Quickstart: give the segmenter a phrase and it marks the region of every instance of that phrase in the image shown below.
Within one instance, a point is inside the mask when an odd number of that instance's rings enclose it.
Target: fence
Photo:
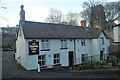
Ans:
[[[89,62],[95,61],[95,60],[99,61],[105,59],[103,60],[107,59],[107,55],[105,54],[102,55],[98,54],[100,55],[87,56],[76,58],[76,59],[75,63],[74,61],[75,65],[82,64]]]
[[[104,68],[107,67],[105,68],[110,67],[115,68],[120,66],[118,63],[120,62],[120,59],[114,56],[109,56],[108,54],[104,54],[100,55],[101,54],[97,55],[89,56],[84,56],[77,58],[75,59],[77,60],[73,60],[74,64],[73,66],[72,64],[72,68],[73,70],[75,66],[80,65],[84,65],[85,64],[86,65],[87,63],[87,67],[88,66],[93,68],[97,66],[92,66],[97,64],[98,64],[98,65],[101,69],[104,65]],[[109,67],[108,65],[109,62]],[[100,65],[99,66],[99,64],[100,64]],[[91,65],[91,66],[90,66],[90,65]]]

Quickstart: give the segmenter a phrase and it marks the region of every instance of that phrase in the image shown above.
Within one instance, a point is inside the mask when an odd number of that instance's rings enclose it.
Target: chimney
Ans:
[[[24,6],[22,4],[21,6],[20,9],[21,7],[20,16],[20,23],[22,23],[22,25],[25,21],[25,15]]]
[[[86,21],[84,20],[81,21],[81,27],[82,25],[85,29],[86,27]]]

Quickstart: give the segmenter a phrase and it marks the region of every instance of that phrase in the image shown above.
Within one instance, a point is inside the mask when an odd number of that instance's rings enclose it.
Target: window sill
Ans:
[[[83,45],[81,46],[85,46],[87,45]]]
[[[50,49],[43,49],[40,51],[50,51]]]
[[[53,67],[60,66],[62,65],[59,63],[57,63],[53,65]]]
[[[60,50],[67,49],[69,48],[60,48]]]

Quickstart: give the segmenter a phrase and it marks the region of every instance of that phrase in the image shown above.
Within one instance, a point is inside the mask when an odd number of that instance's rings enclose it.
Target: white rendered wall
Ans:
[[[114,42],[120,42],[120,27],[114,27]]]
[[[19,36],[20,32],[19,30],[18,38],[16,42],[16,52],[15,57],[19,64],[21,64],[24,68],[28,68],[26,66],[26,45],[24,37],[22,30],[21,31],[21,36]]]
[[[18,45],[19,45],[21,44],[22,45],[17,47],[18,52],[17,50],[18,53],[17,56],[21,56],[22,57],[21,59],[23,60],[18,60],[21,65],[22,62],[22,64],[27,70],[31,70],[39,68],[38,67],[38,56],[41,55],[46,55],[46,66],[55,65],[54,62],[54,54],[60,53],[60,62],[62,66],[69,66],[69,51],[74,51],[74,39],[70,40],[72,39],[67,39],[67,48],[69,49],[62,49],[61,51],[60,47],[61,49],[61,39],[49,39],[49,41],[50,51],[41,51],[41,39],[26,39],[26,40],[25,42],[24,38],[19,39],[18,37],[17,44]],[[100,50],[103,48],[105,48],[105,54],[107,51],[107,49],[109,45],[109,40],[107,39],[106,38],[103,34],[103,32],[99,37],[98,39],[85,39],[85,41],[86,45],[84,46],[81,45],[81,39],[76,39],[75,42],[75,46],[76,44],[75,49],[74,58],[77,58],[73,61],[77,64],[81,63],[80,57],[81,59],[81,54],[88,54],[88,56],[96,55],[100,54]],[[39,54],[35,55],[29,55],[29,51],[28,44],[29,41],[31,41],[34,40],[39,41]],[[104,43],[106,44],[102,45],[101,45],[99,41],[100,37],[104,37],[105,38],[104,41],[105,39]],[[27,47],[22,47],[25,46]]]
[[[91,55],[90,48],[90,39],[85,39],[85,46],[81,45],[81,40],[83,39],[76,39],[76,64],[82,63],[81,62],[81,56],[82,58],[81,54],[88,54],[89,57]]]
[[[60,62],[62,66],[68,66],[69,65],[68,60],[69,60],[68,55],[69,57],[68,52],[69,51],[73,51],[74,49],[73,45],[74,46],[73,42],[74,44],[74,40],[70,41],[68,38],[67,43],[67,45],[68,49],[62,49],[61,51],[60,47],[61,49],[61,40],[59,39],[49,39],[49,41],[50,51],[41,51],[41,39],[36,39],[36,41],[39,41],[39,54],[37,55],[29,55],[29,51],[28,44],[29,41],[33,41],[31,40],[26,40],[26,45],[27,43],[26,50],[27,48],[26,52],[27,50],[26,54],[27,52],[27,58],[26,56],[27,60],[27,68],[28,70],[37,69],[38,61],[38,56],[41,55],[45,55],[46,57],[46,66],[55,65],[53,61],[54,59],[54,54],[60,53]]]
[[[109,38],[108,40],[102,32],[98,38],[98,49],[97,49],[100,55],[100,51],[104,49],[103,48],[105,49],[103,53],[106,55],[108,53],[108,49],[110,44],[109,43]],[[101,41],[100,37],[104,37],[104,45],[102,45],[102,41]]]
[[[90,42],[90,56],[97,55],[98,55],[98,40],[96,39],[91,39]]]

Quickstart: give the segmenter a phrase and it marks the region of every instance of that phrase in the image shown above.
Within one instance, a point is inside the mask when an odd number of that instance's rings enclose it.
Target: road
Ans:
[[[64,69],[56,69],[48,70],[44,70],[39,73],[35,70],[29,71],[26,70],[15,61],[13,57],[13,52],[12,52],[6,51],[8,52],[3,52],[2,55],[2,78],[120,78],[120,75],[118,74],[95,74],[79,75],[72,75],[70,74],[70,70],[68,69],[62,68]]]

